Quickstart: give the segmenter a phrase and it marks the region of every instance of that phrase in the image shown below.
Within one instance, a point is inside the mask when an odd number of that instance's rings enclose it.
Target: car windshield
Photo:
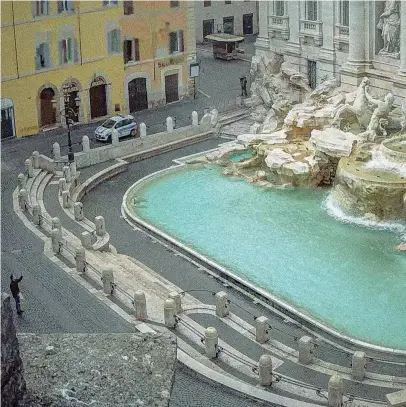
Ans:
[[[113,127],[116,123],[116,121],[111,119],[109,119],[103,123],[102,126],[109,129]]]

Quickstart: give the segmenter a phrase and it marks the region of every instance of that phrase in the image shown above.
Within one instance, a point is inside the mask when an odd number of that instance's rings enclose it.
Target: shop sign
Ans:
[[[79,92],[79,90],[76,83],[72,82],[65,84],[62,88],[65,93],[78,92]]]
[[[174,65],[182,63],[184,59],[183,56],[179,56],[181,57],[175,57],[168,59],[170,60],[163,61],[159,61],[157,64],[158,68],[163,68],[172,65]]]
[[[103,77],[102,76],[98,76],[94,78],[90,85],[90,87],[100,86],[101,85],[105,85],[105,81]]]

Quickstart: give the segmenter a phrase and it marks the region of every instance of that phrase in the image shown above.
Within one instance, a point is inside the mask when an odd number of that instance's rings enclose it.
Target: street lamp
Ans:
[[[66,88],[64,88],[64,108],[58,113],[65,117],[66,123],[68,130],[68,158],[69,164],[74,162],[74,154],[72,148],[72,143],[71,139],[70,126],[73,122],[73,117],[78,116],[78,112],[68,106],[70,99],[70,95]],[[78,95],[75,99],[75,105],[79,109],[81,101]],[[57,103],[55,99],[52,99],[52,105],[55,110]]]

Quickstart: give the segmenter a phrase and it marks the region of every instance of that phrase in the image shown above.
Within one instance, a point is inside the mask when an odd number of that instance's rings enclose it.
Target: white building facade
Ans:
[[[354,90],[365,75],[370,79],[371,87],[377,93],[386,93],[390,90],[394,95],[396,104],[400,103],[401,98],[406,97],[406,0],[368,1],[347,0],[295,1],[283,1],[269,0],[259,2],[259,33],[256,43],[256,54],[270,57],[274,54],[283,55],[285,61],[293,65],[298,71],[307,75],[310,87],[314,88],[327,77],[335,77],[340,79],[342,86],[350,91]]]
[[[205,35],[221,32],[237,35],[249,35],[258,33],[258,1],[248,1],[236,0],[222,1],[218,0],[212,1],[206,1],[200,0],[194,1],[195,15],[196,39],[197,43],[203,43]]]

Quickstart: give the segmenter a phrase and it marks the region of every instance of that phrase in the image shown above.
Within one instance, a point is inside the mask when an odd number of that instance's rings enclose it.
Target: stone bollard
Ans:
[[[115,129],[113,129],[112,132],[111,139],[112,145],[118,145],[119,143],[119,132]]]
[[[256,341],[261,344],[266,343],[269,339],[269,333],[270,327],[268,318],[264,316],[259,316],[261,317],[256,318],[255,322],[256,332]]]
[[[167,117],[166,120],[166,129],[168,133],[172,133],[174,128],[173,122],[173,118],[171,117]]]
[[[26,176],[22,173],[20,173],[17,178],[18,178],[18,190],[25,189],[26,185]]]
[[[217,330],[213,327],[207,327],[204,333],[204,338],[205,350],[206,356],[210,359],[216,358],[218,354],[218,337]]]
[[[352,370],[351,374],[354,379],[360,381],[362,381],[365,375],[366,367],[366,360],[365,353],[361,351],[356,351],[353,356],[352,359]]]
[[[25,162],[25,172],[28,178],[30,178],[34,177],[34,171],[31,159],[26,159]]]
[[[164,316],[165,326],[170,328],[174,328],[176,325],[175,314],[176,316],[176,304],[174,300],[170,298],[169,298],[165,300],[164,305]]]
[[[313,357],[313,351],[314,345],[312,341],[312,338],[308,336],[304,336],[299,339],[298,343],[299,351],[299,362],[303,364],[308,364],[312,361]]]
[[[62,227],[60,219],[57,217],[53,217],[51,220],[51,228],[54,229],[58,229],[60,232],[62,229]]]
[[[328,386],[328,405],[329,407],[333,407],[342,406],[343,404],[343,382],[342,378],[336,375],[334,375],[329,379]]]
[[[26,189],[24,188],[20,190],[18,194],[19,205],[21,210],[25,210],[27,209],[28,199],[28,193]]]
[[[147,136],[147,132],[146,125],[145,123],[140,123],[139,128],[139,132],[140,132],[139,134],[141,138],[145,138]]]
[[[56,228],[53,228],[51,234],[52,248],[54,253],[58,253],[60,252],[60,248],[61,234],[60,230]]]
[[[177,315],[178,314],[180,313],[182,309],[181,304],[181,297],[179,293],[175,292],[170,292],[168,296],[168,298],[174,299],[176,307],[175,309]]]
[[[82,148],[84,153],[86,153],[90,152],[90,144],[89,137],[85,135],[85,136],[82,137]]]
[[[146,320],[147,318],[147,313],[146,300],[145,293],[140,290],[137,290],[134,295],[134,303],[133,301],[135,312],[135,318],[138,320]]]
[[[81,246],[76,248],[75,258],[76,264],[76,268],[78,272],[82,273],[86,271],[86,255],[85,248]]]
[[[109,268],[110,269],[103,269],[101,279],[103,283],[103,291],[105,295],[112,295],[113,293],[115,284],[114,283],[114,279],[113,270]]]
[[[270,355],[266,354],[265,354],[260,357],[258,365],[259,375],[259,381],[261,386],[268,386],[272,385],[272,359]]]
[[[59,143],[55,142],[53,145],[53,158],[56,162],[57,161],[61,159],[61,152]]]
[[[34,151],[32,154],[31,158],[32,160],[32,164],[34,169],[38,169],[39,167],[39,153],[38,151]]]
[[[104,236],[106,232],[105,229],[105,221],[103,216],[96,216],[94,220],[96,230],[96,234],[99,236]]]
[[[69,191],[67,190],[65,191],[63,191],[62,194],[63,208],[71,208],[72,204],[72,203]]]
[[[225,292],[221,291],[221,292],[216,293],[215,298],[216,296],[216,315],[222,318],[223,317],[227,316],[229,313],[228,300],[227,295]]]
[[[81,221],[84,219],[83,208],[83,204],[80,202],[76,202],[73,204],[74,212],[74,217],[76,221]]]
[[[77,169],[76,162],[74,161],[70,163],[70,169],[71,177],[74,178],[76,177],[77,173]]]
[[[85,231],[83,232],[82,232],[80,237],[82,246],[86,249],[92,249],[92,242],[91,235],[89,232]]]
[[[34,204],[32,208],[33,222],[36,225],[40,225],[41,223],[41,217],[42,213],[41,208],[38,204]]]
[[[65,178],[60,178],[59,181],[59,194],[62,195],[63,191],[67,190],[67,183]]]
[[[70,183],[72,179],[71,178],[71,171],[69,166],[63,166],[63,178],[65,178],[66,182],[69,183]]]
[[[197,127],[199,123],[198,118],[198,113],[195,111],[193,111],[192,114],[192,126]]]

